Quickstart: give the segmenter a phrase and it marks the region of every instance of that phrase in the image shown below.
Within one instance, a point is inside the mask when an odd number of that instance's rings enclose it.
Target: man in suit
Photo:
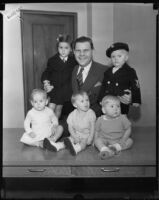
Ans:
[[[78,64],[74,69],[72,75],[72,85],[73,93],[75,93],[80,90],[83,90],[87,92],[89,96],[90,102],[90,106],[95,112],[97,116],[97,117],[101,115],[101,110],[100,106],[97,101],[98,96],[102,83],[102,81],[104,77],[104,72],[109,68],[106,66],[94,61],[93,58],[93,52],[94,48],[92,40],[87,37],[83,36],[76,39],[73,45],[73,49],[76,60]]]

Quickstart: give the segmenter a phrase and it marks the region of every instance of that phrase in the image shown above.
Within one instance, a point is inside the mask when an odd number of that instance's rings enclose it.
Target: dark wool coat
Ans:
[[[42,83],[44,80],[49,80],[51,85],[55,86],[54,87],[54,89],[49,93],[48,94],[50,97],[50,102],[59,105],[63,105],[64,102],[70,100],[72,93],[71,81],[72,73],[73,70],[75,65],[77,65],[77,63],[73,55],[72,54],[70,55],[69,56],[66,62],[64,63],[59,56],[59,54],[58,53],[53,56],[54,57],[49,58],[47,63],[47,67],[43,73],[42,74],[41,79]]]
[[[141,95],[139,83],[137,75],[135,69],[134,69],[127,64],[125,63],[124,65],[113,74],[112,72],[113,66],[110,68],[105,72],[103,81],[101,89],[99,95],[99,102],[101,101],[104,96],[109,94],[117,96],[121,96],[124,95],[124,90],[127,89],[131,90],[132,96],[132,103],[137,103],[141,104]],[[126,105],[121,103],[121,110],[122,114],[128,114],[129,109],[129,105]]]

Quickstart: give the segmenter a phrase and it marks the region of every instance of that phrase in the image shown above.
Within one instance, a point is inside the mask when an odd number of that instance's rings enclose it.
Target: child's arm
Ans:
[[[75,129],[73,128],[74,127],[69,124],[68,125],[68,129],[71,136],[75,142],[76,143],[78,143],[79,142],[79,138],[77,137]]]
[[[130,137],[131,133],[131,125],[125,132],[123,136],[120,140],[120,143],[123,143]]]
[[[95,129],[95,123],[96,122],[92,121],[90,123],[90,134],[87,140],[87,143],[89,146],[92,142],[94,137]]]
[[[30,137],[34,138],[36,135],[32,130],[31,126],[32,120],[32,118],[29,112],[26,116],[25,120],[24,121],[24,126],[25,132],[29,134],[30,136]]]

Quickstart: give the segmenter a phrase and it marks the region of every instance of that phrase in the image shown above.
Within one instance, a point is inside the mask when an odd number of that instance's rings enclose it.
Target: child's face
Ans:
[[[71,50],[70,44],[66,42],[60,42],[58,46],[58,51],[61,57],[65,58],[66,57],[70,54]]]
[[[112,62],[115,67],[121,67],[128,59],[128,54],[126,50],[115,50],[117,51],[113,51],[111,55],[111,58]]]
[[[88,111],[88,110],[90,106],[90,104],[88,96],[86,94],[84,95],[78,95],[76,98],[74,105],[77,109],[85,112]]]
[[[113,118],[118,117],[120,115],[121,111],[120,106],[120,102],[119,101],[109,100],[102,108],[103,113],[107,115],[108,117]]]
[[[32,106],[36,109],[34,110],[36,110],[40,111],[44,109],[48,102],[48,100],[43,96],[45,95],[36,93],[35,95],[34,93],[33,99],[31,101]]]

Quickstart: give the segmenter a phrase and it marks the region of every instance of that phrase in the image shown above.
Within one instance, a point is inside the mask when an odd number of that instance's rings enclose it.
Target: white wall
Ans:
[[[140,118],[135,121],[135,125],[154,126],[156,122],[156,55],[156,17],[157,11],[153,10],[153,4],[139,4],[132,3],[130,4],[114,4],[114,41],[119,41],[128,42],[130,49],[129,62],[130,66],[134,67],[137,73],[140,83],[142,99],[142,103],[140,111]],[[138,111],[131,109],[130,116],[134,116],[131,114]]]

